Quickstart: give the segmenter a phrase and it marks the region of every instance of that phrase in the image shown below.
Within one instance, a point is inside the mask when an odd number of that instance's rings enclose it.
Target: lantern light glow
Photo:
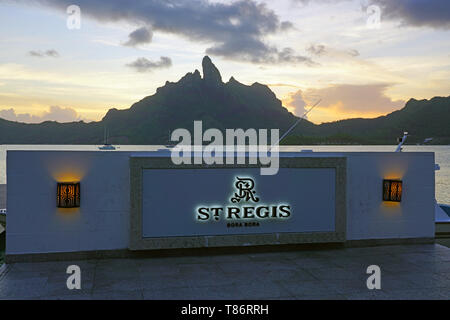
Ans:
[[[383,180],[383,201],[386,201],[401,202],[402,194],[402,181],[400,180],[385,180],[387,179]]]
[[[57,208],[73,208],[80,207],[80,182],[72,182],[70,183],[57,183]]]

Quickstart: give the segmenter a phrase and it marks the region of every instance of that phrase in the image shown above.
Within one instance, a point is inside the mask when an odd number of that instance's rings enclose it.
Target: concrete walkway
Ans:
[[[195,256],[137,259],[116,259],[63,262],[20,263],[3,266],[0,270],[0,299],[450,299],[450,248],[435,244],[436,245],[403,245],[310,251],[299,251],[207,256]],[[65,273],[67,265],[75,264],[81,267],[81,290],[68,290],[66,286],[67,274]],[[381,267],[381,290],[368,290],[366,284],[367,276],[366,268],[373,263]]]

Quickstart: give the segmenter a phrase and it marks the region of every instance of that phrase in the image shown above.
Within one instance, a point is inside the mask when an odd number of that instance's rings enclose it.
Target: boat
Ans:
[[[116,150],[116,149],[113,145],[109,144],[104,144],[104,145],[99,147],[100,150]]]
[[[116,150],[116,147],[115,147],[111,144],[108,143],[108,133],[106,128],[105,127],[104,141],[105,139],[104,145],[99,147],[97,147],[101,150]]]
[[[450,247],[450,205],[440,204],[436,203],[435,210],[435,235],[436,243],[438,243],[445,246]]]
[[[440,204],[435,200],[435,239],[436,243],[449,247],[450,247],[450,205]],[[395,151],[396,152],[402,152],[402,147],[406,140],[408,136],[408,132],[404,132],[403,136],[402,138],[398,138],[397,142],[399,143]],[[435,163],[435,171],[441,170],[439,164]],[[426,138],[423,144],[430,142],[433,138]]]
[[[427,138],[421,143],[417,143],[417,145],[424,145],[432,141],[434,139],[432,138]]]

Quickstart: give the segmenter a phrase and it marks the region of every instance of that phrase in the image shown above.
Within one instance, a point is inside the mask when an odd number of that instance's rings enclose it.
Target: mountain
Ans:
[[[387,115],[372,119],[350,119],[316,125],[312,131],[304,131],[296,132],[284,142],[288,144],[299,144],[303,140],[311,140],[311,144],[324,142],[333,143],[383,144],[391,144],[395,143],[395,137],[401,137],[404,131],[408,131],[410,135],[407,142],[415,144],[423,142],[427,138],[433,138],[432,144],[450,144],[450,96],[448,97],[435,97],[429,100],[420,100],[410,99],[402,109],[393,112]]]
[[[154,95],[147,97],[132,105],[130,109],[124,110],[113,109],[108,111],[102,121],[113,132],[127,137],[133,143],[142,144],[167,143],[170,131],[179,128],[186,128],[193,131],[193,120],[203,120],[203,130],[210,128],[217,128],[223,130],[227,128],[278,128],[285,130],[295,122],[297,118],[283,107],[281,102],[267,86],[257,83],[248,86],[238,82],[232,77],[227,83],[223,82],[220,73],[211,61],[209,57],[205,57],[202,62],[203,70],[203,79],[198,70],[187,74],[176,83],[168,82],[162,87],[158,88]],[[308,122],[309,126],[314,127],[312,123]]]
[[[88,123],[81,122],[61,123],[47,121],[40,124],[25,124],[0,119],[0,144],[103,144],[104,127],[108,128],[110,142],[116,144],[167,144],[169,140],[169,132],[181,127],[193,131],[193,120],[203,120],[203,130],[210,128],[224,129],[229,128],[280,129],[280,135],[299,119],[283,107],[281,102],[268,87],[257,82],[249,86],[241,83],[232,77],[224,84],[219,71],[207,55],[202,62],[202,76],[198,70],[188,73],[177,82],[168,82],[157,90],[155,94],[144,98],[125,110],[110,109],[101,121]],[[403,131],[409,130],[412,135],[408,142],[418,142],[432,136],[434,143],[450,144],[450,97],[436,97],[430,100],[419,101],[412,99],[401,109],[385,116],[373,119],[352,119],[316,125],[304,119],[283,142],[289,144],[344,143],[373,144],[394,144],[396,136],[401,136]]]

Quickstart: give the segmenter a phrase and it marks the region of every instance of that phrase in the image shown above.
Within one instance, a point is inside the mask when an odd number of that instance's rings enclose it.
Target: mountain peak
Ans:
[[[223,84],[222,79],[222,78],[219,71],[208,56],[205,56],[202,61],[203,75],[203,79],[208,86],[212,86],[216,87],[219,86]]]

